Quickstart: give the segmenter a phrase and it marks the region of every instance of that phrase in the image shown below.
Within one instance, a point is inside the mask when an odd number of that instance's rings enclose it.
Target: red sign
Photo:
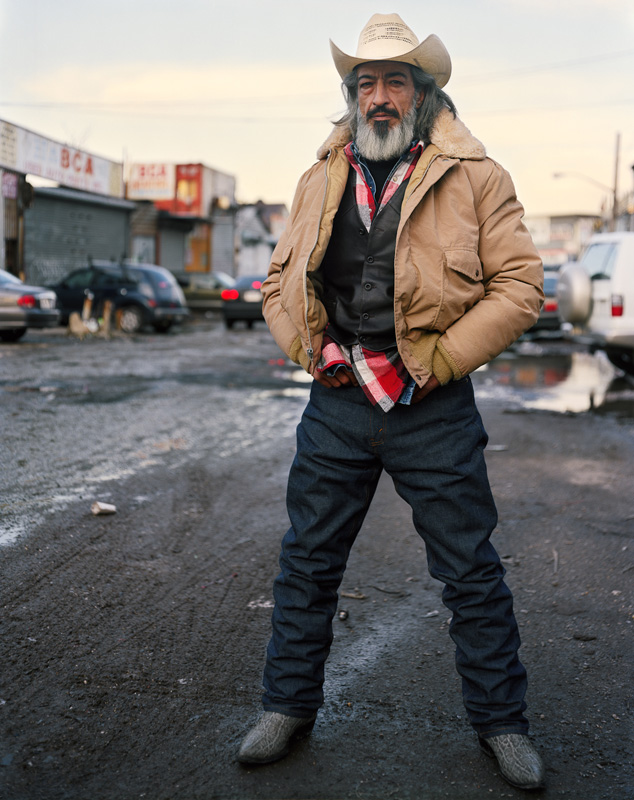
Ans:
[[[188,165],[177,165],[176,174],[175,213],[180,214],[189,214],[197,216],[204,216],[205,212],[202,206],[202,165],[198,164],[192,164]]]

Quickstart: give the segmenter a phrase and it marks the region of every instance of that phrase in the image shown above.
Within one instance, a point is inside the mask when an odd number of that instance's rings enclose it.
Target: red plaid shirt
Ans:
[[[406,371],[396,347],[380,352],[370,351],[357,344],[346,346],[336,343],[327,333],[326,329],[318,369],[333,374],[341,367],[351,369],[362,389],[372,404],[378,405],[385,411],[389,411],[397,402],[409,404],[416,384]],[[397,163],[385,184],[377,202],[374,189],[374,180],[352,142],[345,147],[345,152],[356,175],[355,193],[359,214],[368,231],[374,217],[393,196],[401,184],[410,177],[423,149],[422,143],[416,141]]]

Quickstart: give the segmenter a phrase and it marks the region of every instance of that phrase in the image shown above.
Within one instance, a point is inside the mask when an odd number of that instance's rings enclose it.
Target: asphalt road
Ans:
[[[0,466],[0,609],[0,797],[4,800],[174,800],[411,798],[464,800],[523,796],[502,781],[493,763],[480,753],[465,717],[439,585],[427,576],[423,546],[413,530],[408,509],[384,480],[345,573],[340,604],[348,618],[339,620],[327,674],[326,701],[312,735],[284,761],[262,768],[244,768],[234,761],[240,739],[259,711],[260,681],[279,543],[287,524],[284,503],[285,480],[308,387],[300,372],[280,357],[265,328],[227,332],[212,320],[168,334],[75,341],[58,332],[30,332],[20,345],[0,345],[0,388],[3,457]],[[634,504],[631,480],[634,446],[631,393],[624,391],[616,413],[606,406],[576,414],[538,410],[516,381],[490,383],[495,370],[473,376],[490,440],[488,465],[501,519],[494,540],[507,568],[523,639],[522,657],[530,673],[529,711],[534,739],[547,764],[548,789],[534,796],[620,800],[634,797],[632,758],[632,647],[634,552]],[[115,515],[94,516],[90,508],[96,500],[116,505]],[[550,356],[531,351],[532,362]]]

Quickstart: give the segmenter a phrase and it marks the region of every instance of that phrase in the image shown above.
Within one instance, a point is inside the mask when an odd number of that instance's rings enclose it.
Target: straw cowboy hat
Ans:
[[[356,56],[348,56],[330,40],[331,51],[338,73],[343,78],[359,65],[372,61],[395,61],[407,63],[418,67],[435,78],[437,85],[441,88],[447,84],[451,74],[451,60],[448,52],[441,40],[435,35],[430,35],[421,44],[411,29],[406,25],[398,14],[375,14],[364,27],[359,38]]]

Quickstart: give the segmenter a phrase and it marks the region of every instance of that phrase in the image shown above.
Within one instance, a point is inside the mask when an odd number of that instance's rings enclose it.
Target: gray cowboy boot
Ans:
[[[310,718],[297,718],[275,712],[265,712],[255,725],[247,734],[243,741],[238,754],[238,762],[250,764],[265,764],[282,758],[288,753],[290,741],[293,737],[298,737],[309,734],[314,724],[316,715]]]
[[[501,774],[511,785],[521,789],[530,790],[543,788],[545,777],[543,764],[540,757],[530,742],[527,735],[522,734],[503,734],[479,740],[482,750],[488,755],[497,759]]]

